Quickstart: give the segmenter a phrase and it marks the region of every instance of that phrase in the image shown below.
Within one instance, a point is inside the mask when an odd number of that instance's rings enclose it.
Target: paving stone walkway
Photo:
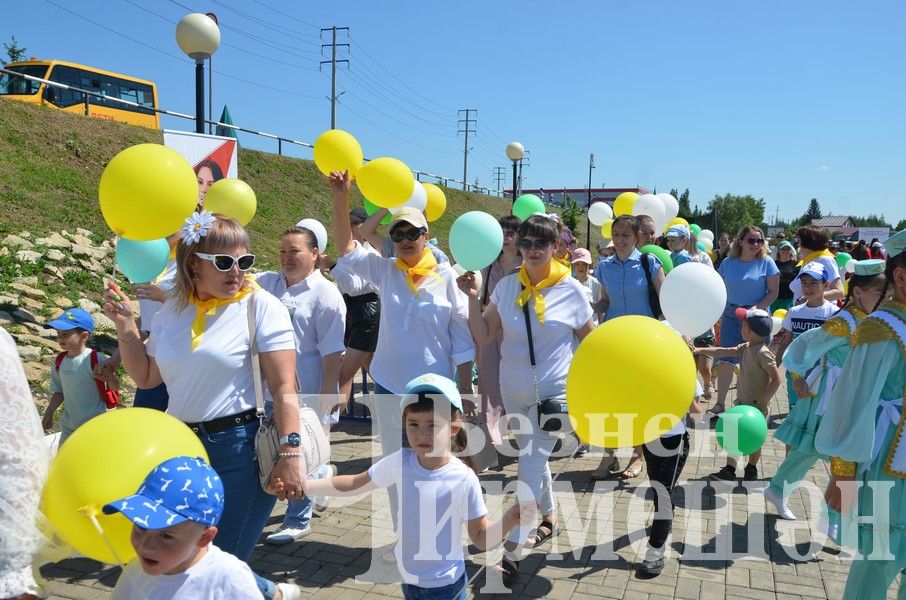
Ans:
[[[827,467],[820,463],[809,472],[806,486],[794,492],[789,504],[800,520],[781,521],[765,506],[762,491],[784,457],[784,446],[770,437],[764,448],[759,481],[744,486],[709,482],[707,476],[724,464],[711,429],[698,429],[692,433],[692,450],[675,495],[677,507],[666,568],[658,578],[644,580],[636,576],[635,567],[644,557],[646,539],[643,528],[651,521],[652,502],[645,499],[646,475],[621,484],[589,480],[601,456],[593,452],[580,458],[566,457],[552,460],[562,530],[558,538],[522,559],[519,581],[509,597],[566,599],[619,598],[627,600],[694,599],[785,600],[841,598],[850,556],[820,534],[820,500],[828,480]],[[257,545],[251,560],[252,570],[279,581],[293,581],[304,587],[306,597],[330,599],[402,597],[393,566],[371,568],[392,546],[393,537],[385,493],[354,500],[335,501],[325,513],[313,519],[313,533],[299,543],[285,546]],[[80,599],[107,598],[121,570],[86,559],[69,559],[42,567],[53,598]],[[380,447],[367,422],[343,420],[332,432],[333,461],[341,474],[366,470]],[[501,471],[488,471],[480,476],[492,515],[512,503],[512,496],[502,496],[499,491],[515,479],[516,462],[507,462]],[[471,595],[481,598],[501,589],[495,574],[487,577],[486,562],[495,560],[495,552],[471,554],[467,559]],[[772,429],[789,408],[782,388],[772,402]],[[278,528],[286,505],[278,502],[265,533]]]

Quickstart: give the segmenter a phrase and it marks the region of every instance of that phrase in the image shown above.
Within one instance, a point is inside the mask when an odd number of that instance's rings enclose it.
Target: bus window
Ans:
[[[40,83],[4,73],[0,75],[0,95],[32,95],[36,93],[41,85]],[[44,79],[48,67],[45,65],[30,65],[28,66],[17,66],[9,68],[8,70]]]

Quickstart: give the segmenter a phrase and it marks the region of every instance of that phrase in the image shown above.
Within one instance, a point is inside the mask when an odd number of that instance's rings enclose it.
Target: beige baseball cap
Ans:
[[[428,223],[423,213],[415,208],[409,207],[403,207],[394,214],[389,226],[391,231],[399,222],[406,222],[417,228],[421,228],[428,229]]]

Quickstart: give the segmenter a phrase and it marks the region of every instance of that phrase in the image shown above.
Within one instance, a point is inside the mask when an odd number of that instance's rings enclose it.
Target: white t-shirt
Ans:
[[[259,285],[279,299],[289,311],[297,343],[297,370],[302,394],[319,394],[322,390],[322,357],[344,351],[344,342],[346,307],[340,291],[316,269],[307,277],[289,288],[282,273],[270,272],[260,274],[257,279]],[[326,393],[339,393],[339,388]]]
[[[249,295],[240,300],[218,307],[213,315],[206,316],[206,329],[197,348],[191,351],[191,326],[196,314],[196,307],[191,304],[179,309],[175,298],[167,301],[155,319],[147,345],[147,353],[155,359],[169,394],[168,413],[184,422],[199,422],[240,413],[256,406],[254,391],[248,322]],[[260,353],[282,350],[295,350],[296,346],[288,311],[282,303],[264,289],[254,292],[257,346]]]
[[[709,266],[713,268],[713,261],[707,253],[703,251],[697,251],[694,253],[690,253],[690,257],[693,262],[697,262]]]
[[[61,424],[62,432],[68,436],[78,427],[97,415],[104,414],[107,409],[105,404],[100,395],[90,362],[91,349],[86,348],[84,352],[75,358],[71,358],[67,355],[63,358],[58,372],[55,366],[55,361],[51,366],[51,380],[49,389],[50,393],[63,393],[64,398]],[[103,362],[108,358],[105,354],[98,352],[98,364]]]
[[[124,569],[111,596],[111,600],[216,600],[226,599],[245,600],[261,599],[261,595],[251,570],[248,565],[229,553],[224,552],[211,543],[202,559],[182,573],[171,575],[150,576],[143,571],[138,559],[131,561]]]
[[[792,333],[794,339],[806,331],[819,327],[834,314],[837,312],[838,308],[834,303],[825,300],[822,305],[815,307],[810,307],[803,303],[789,309],[783,321],[782,326],[783,329]]]
[[[150,331],[153,323],[154,318],[163,305],[163,303],[151,300],[143,299],[138,301],[141,320],[141,327],[143,331]],[[154,281],[161,289],[168,293],[172,291],[176,283],[176,262],[175,259],[168,261],[166,268]]]
[[[404,392],[406,384],[416,377],[430,372],[453,379],[456,366],[474,360],[474,344],[468,325],[468,310],[467,297],[456,286],[456,274],[448,263],[438,263],[434,271],[439,277],[425,276],[419,283],[416,295],[408,286],[405,274],[397,267],[395,258],[385,258],[366,250],[356,242],[354,251],[340,258],[340,263],[380,289],[381,309],[378,342],[369,373],[376,382],[392,393],[399,394]]]
[[[339,260],[331,271],[331,275],[341,293],[349,296],[354,297],[370,293],[378,293],[378,288],[359,275],[349,269],[349,264]],[[379,256],[379,253],[369,244],[365,242],[362,247],[367,251],[375,254]]]
[[[592,309],[587,299],[585,288],[575,278],[566,277],[558,283],[540,291],[545,300],[544,326],[539,323],[533,297],[527,304],[531,322],[539,396],[543,398],[564,394],[566,377],[577,343],[574,331],[589,321],[592,316]],[[517,273],[502,278],[493,291],[490,301],[496,306],[501,320],[503,332],[500,372],[507,375],[501,378],[501,392],[506,396],[508,391],[521,392],[533,388],[533,379],[525,320],[523,309],[515,301],[521,289]]]
[[[809,262],[816,262],[822,265],[829,276],[827,280],[827,284],[832,284],[837,280],[842,278],[834,257],[822,256]],[[794,294],[794,299],[799,299],[803,298],[800,279],[797,276],[789,286]]]
[[[398,541],[395,552],[404,582],[427,588],[438,588],[455,583],[464,574],[463,543],[463,528],[467,521],[485,516],[487,512],[478,478],[461,460],[453,458],[443,467],[432,471],[419,465],[417,454],[409,448],[403,448],[380,460],[369,469],[369,477],[379,488],[395,485],[399,496]]]

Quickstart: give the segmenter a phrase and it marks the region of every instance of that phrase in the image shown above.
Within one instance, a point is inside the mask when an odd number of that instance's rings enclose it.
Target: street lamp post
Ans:
[[[205,120],[204,115],[204,61],[210,58],[220,45],[221,35],[217,23],[207,15],[200,13],[191,13],[182,18],[177,25],[176,32],[176,38],[181,50],[196,62],[195,76],[196,90],[196,133],[204,133]]]
[[[590,153],[589,161],[588,182],[588,198],[586,210],[587,220],[587,230],[586,249],[590,250],[590,226],[591,224],[589,215],[592,202],[592,195],[591,191],[592,179],[592,171],[595,167],[595,153]]]
[[[512,175],[513,179],[512,196],[513,203],[515,203],[517,195],[517,165],[523,157],[525,153],[525,149],[521,143],[515,141],[508,144],[506,148],[506,157],[512,161]]]

